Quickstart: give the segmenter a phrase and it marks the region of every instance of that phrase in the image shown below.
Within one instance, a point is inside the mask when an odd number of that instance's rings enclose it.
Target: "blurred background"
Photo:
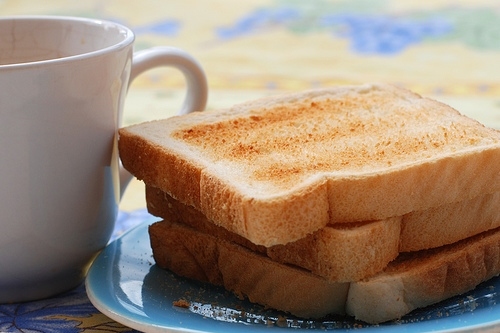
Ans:
[[[198,59],[206,71],[210,88],[207,109],[224,108],[237,103],[271,94],[330,86],[378,81],[397,84],[442,101],[492,127],[500,128],[500,2],[475,0],[421,0],[417,1],[375,0],[247,0],[238,2],[227,0],[143,0],[139,1],[123,0],[0,0],[0,15],[41,14],[83,16],[116,21],[128,26],[136,33],[136,50],[159,45],[175,46],[184,49]],[[124,125],[174,115],[183,100],[184,82],[181,74],[168,68],[149,71],[134,81],[131,87],[124,111]],[[121,206],[124,211],[145,207],[142,183],[134,180],[127,190]]]

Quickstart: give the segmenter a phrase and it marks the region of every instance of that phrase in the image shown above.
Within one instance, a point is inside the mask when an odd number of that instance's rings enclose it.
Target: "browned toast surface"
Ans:
[[[368,85],[317,90],[267,98],[238,105],[226,110],[202,112],[132,126],[120,130],[119,149],[124,166],[138,178],[150,185],[161,189],[183,203],[194,207],[222,226],[260,245],[268,246],[287,243],[301,238],[329,224],[383,219],[452,202],[468,199],[500,190],[500,132],[487,128],[444,104],[389,85],[373,84]]]

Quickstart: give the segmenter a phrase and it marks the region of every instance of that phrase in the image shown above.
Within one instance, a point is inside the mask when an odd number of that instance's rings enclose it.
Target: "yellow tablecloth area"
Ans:
[[[500,3],[493,1],[438,0],[431,1],[359,0],[350,1],[250,0],[236,3],[228,0],[201,1],[197,0],[170,1],[88,0],[84,1],[64,0],[35,1],[23,0],[2,0],[0,4],[0,15],[50,14],[93,17],[121,22],[136,31],[136,49],[165,45],[182,48],[197,58],[205,69],[209,83],[208,109],[216,109],[270,94],[329,86],[377,81],[399,84],[420,93],[443,101],[490,126],[500,128]],[[151,71],[139,77],[132,85],[124,112],[124,125],[174,115],[183,98],[184,81],[181,74],[172,69],[166,68]],[[121,209],[132,210],[144,206],[143,185],[134,180],[127,190],[121,205]]]

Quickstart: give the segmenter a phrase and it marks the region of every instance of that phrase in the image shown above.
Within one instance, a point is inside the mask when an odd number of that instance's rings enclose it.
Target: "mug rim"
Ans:
[[[24,67],[29,67],[78,60],[89,58],[124,48],[134,42],[135,35],[131,29],[122,24],[113,21],[95,18],[74,16],[54,15],[14,15],[8,16],[0,17],[0,22],[11,21],[41,21],[55,21],[78,22],[96,26],[101,26],[104,32],[106,27],[114,27],[124,32],[124,38],[118,42],[106,47],[83,53],[50,59],[31,61],[18,63],[0,64],[0,70],[5,69],[10,69]]]

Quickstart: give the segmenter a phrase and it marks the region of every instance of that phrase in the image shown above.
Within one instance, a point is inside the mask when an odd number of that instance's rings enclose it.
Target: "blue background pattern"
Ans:
[[[414,12],[395,14],[378,13],[373,7],[365,12],[337,5],[313,6],[304,9],[304,4],[297,3],[296,6],[284,5],[279,5],[260,8],[239,18],[232,25],[216,27],[215,34],[219,39],[224,40],[243,37],[252,34],[265,33],[271,29],[283,28],[296,33],[316,32],[320,30],[332,32],[332,38],[344,38],[349,40],[352,50],[356,52],[383,55],[399,53],[414,44],[428,41],[449,40],[456,40],[475,48],[487,48],[498,49],[500,45],[500,14],[486,7],[472,8],[458,7],[440,11]]]

